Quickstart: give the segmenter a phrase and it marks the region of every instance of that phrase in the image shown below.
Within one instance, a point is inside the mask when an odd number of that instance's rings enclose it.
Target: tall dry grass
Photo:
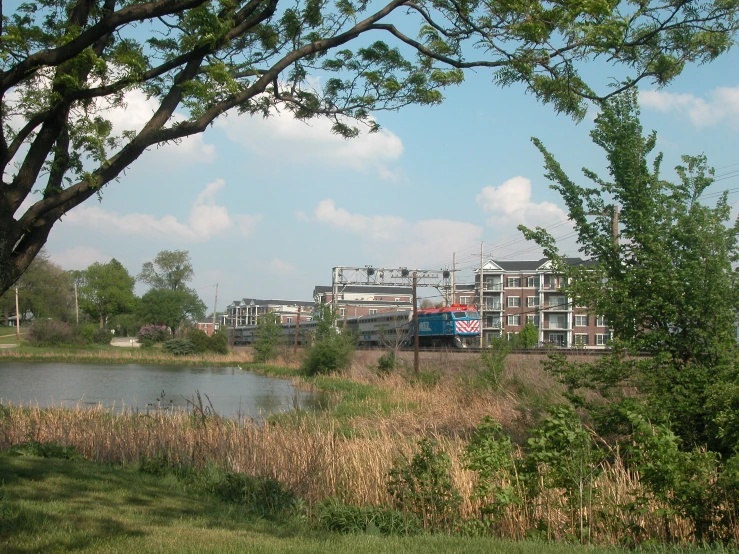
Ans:
[[[102,408],[82,409],[42,409],[32,406],[11,406],[2,407],[0,413],[0,449],[28,441],[57,442],[74,448],[87,459],[105,463],[135,464],[143,457],[165,457],[172,462],[199,467],[214,463],[230,470],[278,480],[306,499],[310,505],[332,497],[357,505],[389,504],[390,500],[386,490],[387,474],[396,459],[412,457],[417,440],[424,436],[434,438],[452,459],[451,478],[466,500],[461,514],[468,518],[481,518],[481,502],[470,500],[477,475],[463,468],[464,439],[426,427],[417,434],[398,435],[391,424],[380,421],[371,434],[349,438],[324,421],[309,417],[287,424],[256,425],[248,421],[236,421],[184,412],[160,412],[115,414]],[[650,510],[638,512],[628,508],[636,497],[644,494],[637,475],[629,471],[617,455],[614,462],[605,464],[582,512],[588,523],[588,540],[598,544],[620,544],[648,539],[663,539],[667,536],[666,523],[654,504]],[[560,491],[550,489],[520,506],[511,506],[500,518],[495,530],[503,536],[520,539],[536,528],[549,539],[572,538],[577,532],[580,511],[574,511]],[[692,531],[687,522],[672,518],[668,523],[671,539],[688,539]]]

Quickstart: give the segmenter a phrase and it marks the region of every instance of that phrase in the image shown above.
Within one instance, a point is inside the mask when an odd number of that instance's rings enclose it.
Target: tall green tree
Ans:
[[[61,320],[67,319],[73,304],[72,281],[68,273],[63,270],[60,266],[50,261],[43,250],[34,260],[28,269],[16,284],[19,291],[18,300],[21,322],[25,319],[27,315],[31,315],[35,318],[51,318]],[[15,292],[12,288],[0,297],[0,307],[5,325],[9,323],[10,316],[15,314]]]
[[[153,288],[158,289],[181,290],[186,288],[186,284],[192,280],[194,276],[194,271],[191,262],[189,252],[180,250],[170,251],[165,250],[158,253],[154,260],[143,264],[141,272],[138,276],[138,280],[148,284]]]
[[[538,139],[533,140],[544,156],[547,175],[564,200],[575,225],[581,252],[599,261],[596,266],[574,267],[566,264],[553,239],[544,229],[522,229],[527,237],[538,242],[568,281],[566,292],[579,305],[588,305],[596,314],[605,316],[613,333],[614,353],[594,363],[569,364],[560,358],[552,367],[563,374],[573,392],[594,387],[608,400],[603,421],[618,422],[619,411],[639,409],[653,422],[670,425],[687,447],[704,444],[727,453],[735,446],[724,438],[737,435],[739,429],[721,428],[721,422],[739,397],[726,396],[726,391],[737,391],[736,321],[739,304],[739,280],[734,265],[739,259],[739,227],[732,223],[726,192],[713,204],[703,203],[700,196],[714,180],[703,156],[684,156],[682,165],[677,167],[678,183],[668,182],[659,175],[663,155],[653,155],[657,134],[643,135],[635,91],[616,96],[603,104],[591,136],[606,153],[610,180],[587,169],[582,170],[590,183],[586,186],[575,184]],[[626,352],[650,354],[647,358],[627,357]],[[618,210],[618,229],[614,229],[612,216]],[[574,395],[582,403],[584,395]]]
[[[432,105],[442,101],[441,88],[462,82],[464,69],[489,69],[497,86],[518,85],[558,111],[582,116],[584,101],[604,95],[583,80],[578,69],[594,59],[623,66],[627,74],[610,94],[646,79],[663,86],[679,74],[687,62],[708,62],[731,47],[737,27],[738,0],[647,0],[639,2],[516,0],[501,2],[441,0],[429,3],[406,0],[154,0],[142,2],[107,0],[39,0],[3,14],[0,45],[0,171],[3,193],[0,197],[0,293],[5,292],[27,268],[46,241],[54,224],[70,210],[98,194],[150,147],[203,132],[218,117],[231,110],[265,116],[277,109],[289,111],[298,119],[325,116],[333,122],[333,131],[349,138],[358,134],[352,119],[377,130],[372,112],[411,104]],[[158,105],[142,129],[124,132],[114,129],[106,109],[124,106],[129,91],[141,91]],[[15,214],[33,190],[41,193],[15,218]]]
[[[136,306],[136,297],[134,293],[135,280],[121,264],[115,258],[104,264],[96,262],[88,267],[82,275],[82,283],[78,289],[80,309],[86,312],[93,318],[99,320],[100,329],[106,328],[108,319],[112,315],[132,312]]]
[[[255,361],[260,362],[265,362],[275,357],[277,353],[277,346],[282,330],[280,315],[275,313],[266,313],[259,316],[257,323],[256,336],[256,340],[253,346],[256,353],[255,357]]]
[[[165,325],[171,329],[173,336],[183,324],[196,321],[205,315],[206,306],[194,292],[190,290],[151,289],[142,296],[136,312],[139,319],[149,324]]]

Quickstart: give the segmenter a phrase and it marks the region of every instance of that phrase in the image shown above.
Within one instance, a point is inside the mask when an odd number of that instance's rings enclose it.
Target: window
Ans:
[[[509,278],[508,277],[506,286],[509,287],[516,288],[520,288],[521,286],[521,278]]]
[[[521,300],[519,296],[509,296],[507,299],[507,306],[510,307],[520,307],[521,305]]]
[[[597,316],[596,319],[596,326],[601,327],[605,327],[607,324],[604,316]]]
[[[528,279],[526,280],[527,284],[526,286],[530,288],[538,288],[539,286],[539,277],[537,276],[531,276],[526,278]]]
[[[340,308],[339,311],[341,317],[344,317],[345,315],[345,308]]]
[[[485,323],[485,327],[488,328],[500,328],[501,326],[501,320],[499,316],[486,316]]]
[[[550,296],[547,301],[548,306],[552,309],[566,310],[568,309],[566,297],[562,296]]]
[[[469,297],[460,297],[459,302],[461,303],[459,304],[468,305],[469,303]]]
[[[369,315],[373,315],[377,314],[377,309],[369,309]]]
[[[401,299],[396,297],[394,300],[396,302],[401,302]]]
[[[575,315],[574,318],[574,325],[577,327],[587,326],[588,322],[588,316],[586,315]]]
[[[587,346],[588,344],[588,335],[586,334],[575,334],[575,340],[574,342],[575,346]]]
[[[527,319],[527,323],[530,323],[537,327],[539,327],[539,316],[537,315],[527,315],[526,318]]]
[[[607,343],[609,339],[609,335],[605,334],[597,334],[595,335],[596,341],[595,339],[595,344],[599,346],[605,346]]]
[[[521,316],[519,315],[508,315],[507,318],[507,325],[510,326],[519,326],[521,323]]]
[[[286,319],[286,323],[291,323],[293,322],[293,318],[291,317],[287,317]]]
[[[527,307],[532,307],[539,306],[539,296],[531,296],[527,297]]]

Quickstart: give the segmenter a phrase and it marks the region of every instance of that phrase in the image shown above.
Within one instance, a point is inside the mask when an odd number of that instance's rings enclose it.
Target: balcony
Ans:
[[[541,307],[543,310],[554,311],[570,311],[571,305],[567,301],[553,300],[547,300],[542,303]]]
[[[547,282],[543,283],[541,288],[546,291],[554,291],[559,290],[562,286],[560,282]]]
[[[568,330],[570,329],[568,321],[560,321],[556,320],[554,321],[544,321],[542,329],[547,330]]]
[[[500,303],[485,303],[483,307],[484,311],[502,311],[503,309],[502,304]]]
[[[501,329],[502,327],[502,320],[486,320],[484,324],[484,329]]]
[[[484,282],[483,285],[483,290],[486,291],[502,291],[503,289],[502,283],[498,282]]]

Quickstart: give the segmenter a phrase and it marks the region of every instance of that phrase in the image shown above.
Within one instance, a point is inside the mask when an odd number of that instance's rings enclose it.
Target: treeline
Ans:
[[[40,345],[109,343],[111,336],[139,336],[141,329],[145,330],[142,342],[149,345],[177,337],[179,331],[205,316],[206,306],[195,291],[188,286],[195,276],[188,251],[160,251],[154,260],[144,263],[138,275],[134,276],[115,258],[106,263],[95,262],[83,270],[66,271],[50,260],[46,252],[39,255],[17,283],[19,320],[21,325],[31,323],[28,335],[29,342]],[[15,318],[15,290],[12,289],[0,297],[0,302],[6,326]],[[198,336],[185,349],[224,351],[226,341],[222,338],[214,340],[219,344],[207,345],[208,341]],[[139,298],[134,291],[137,280],[150,286],[149,290]],[[160,333],[151,334],[151,326],[158,328]]]

